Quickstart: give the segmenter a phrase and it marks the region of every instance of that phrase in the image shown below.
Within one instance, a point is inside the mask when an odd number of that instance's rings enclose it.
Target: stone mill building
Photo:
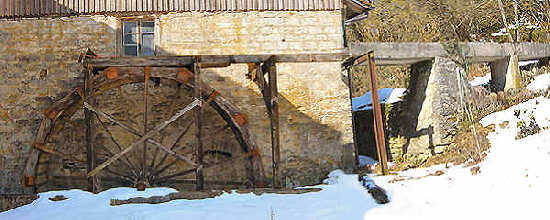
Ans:
[[[163,186],[202,188],[295,186],[319,183],[331,169],[352,167],[354,162],[349,89],[340,67],[345,55],[344,21],[364,17],[369,9],[368,3],[359,0],[23,0],[1,0],[0,6],[0,196],[21,195],[56,189],[79,188],[99,191],[118,186],[144,187]]]

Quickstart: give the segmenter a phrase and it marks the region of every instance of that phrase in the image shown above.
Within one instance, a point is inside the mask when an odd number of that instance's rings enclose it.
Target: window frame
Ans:
[[[121,56],[156,56],[156,49],[157,45],[156,44],[157,37],[156,28],[156,21],[152,19],[125,19],[121,21]],[[153,37],[151,44],[152,48],[151,47],[152,55],[143,55],[143,39],[145,35],[152,35]],[[126,23],[135,23],[136,32],[126,31]],[[136,43],[134,44],[126,42],[127,35],[136,35]],[[136,55],[126,53],[126,46],[131,46],[136,47]],[[145,31],[143,27],[143,23],[152,23],[151,31]]]

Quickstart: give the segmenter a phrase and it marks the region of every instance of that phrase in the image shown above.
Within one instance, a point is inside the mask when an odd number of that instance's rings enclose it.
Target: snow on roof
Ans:
[[[397,102],[402,101],[402,97],[407,89],[403,88],[380,88],[379,91],[379,95],[380,103],[393,103]],[[359,111],[363,111],[372,109],[372,100],[370,91],[359,97],[352,98],[352,111],[354,112]]]

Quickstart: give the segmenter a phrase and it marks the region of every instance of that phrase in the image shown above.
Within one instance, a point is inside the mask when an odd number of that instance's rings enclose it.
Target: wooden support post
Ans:
[[[147,127],[148,121],[148,97],[149,77],[149,67],[145,67],[144,70],[144,99],[144,111],[143,115],[144,121],[144,134],[147,134],[148,131]],[[142,169],[142,175],[141,177],[143,182],[145,180],[146,176],[147,169],[146,164],[147,144],[147,140],[143,142]]]
[[[356,132],[356,123],[351,102],[353,101],[353,96],[352,79],[352,74],[353,66],[350,66],[345,69],[347,69],[348,77],[348,84],[350,103],[350,109],[352,116],[352,128],[353,138],[354,144],[353,142],[354,149],[354,153],[355,165],[358,169],[360,166],[359,159],[358,138]]]
[[[374,56],[374,52],[368,52],[368,67],[370,78],[370,86],[372,103],[373,109],[374,125],[375,137],[379,161],[382,173],[383,176],[389,174],[387,164],[387,157],[386,153],[385,140],[380,102],[379,97],[379,93],[376,76]]]
[[[273,188],[281,188],[281,177],[279,168],[280,162],[280,145],[279,122],[278,99],[277,74],[276,64],[272,56],[265,64],[268,68],[269,85],[270,95],[270,100],[269,100],[271,115],[270,113],[271,129],[272,155],[273,182]]]
[[[95,150],[94,142],[95,138],[95,126],[93,122],[93,114],[90,110],[86,109],[85,112],[85,120],[87,128],[86,131],[86,144],[87,166],[87,171],[90,172],[95,168],[97,164]],[[89,95],[93,93],[90,88],[90,84],[92,75],[91,69],[85,72],[84,83],[84,97],[85,101],[95,104],[95,99]],[[98,192],[97,177],[93,176],[88,177],[88,191],[94,193]]]
[[[353,90],[352,77],[353,67],[361,64],[367,61],[368,59],[368,55],[366,54],[359,57],[353,58],[352,58],[343,62],[343,67],[347,70],[348,78],[348,86],[350,102],[350,110],[352,114],[352,127],[354,146],[354,152],[355,164],[358,169],[360,165],[359,160],[359,153],[357,136],[356,131],[356,122],[353,113],[352,105],[351,104],[353,100]]]
[[[196,154],[197,162],[198,166],[196,170],[196,182],[197,180],[196,189],[199,190],[204,190],[203,162],[203,152],[202,148],[201,129],[201,113],[202,107],[200,107],[195,109],[195,117],[196,139]],[[201,92],[200,67],[200,59],[196,56],[194,64],[194,98],[197,100],[202,100]]]

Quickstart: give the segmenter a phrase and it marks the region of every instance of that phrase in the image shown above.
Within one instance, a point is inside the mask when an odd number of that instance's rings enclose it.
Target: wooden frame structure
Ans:
[[[196,172],[196,190],[203,190],[205,181],[202,170],[207,167],[217,166],[220,164],[204,164],[202,160],[201,131],[201,106],[208,104],[215,109],[226,121],[237,138],[248,161],[247,178],[256,187],[265,187],[263,167],[257,148],[247,128],[246,119],[238,109],[216,91],[200,80],[200,72],[201,68],[225,67],[235,63],[249,63],[248,76],[260,87],[271,122],[273,188],[281,188],[281,177],[279,169],[280,156],[278,94],[276,62],[341,62],[347,55],[343,53],[288,55],[233,55],[152,57],[100,57],[89,51],[83,57],[82,62],[86,70],[84,88],[76,88],[46,111],[24,171],[25,185],[36,189],[35,182],[37,162],[41,152],[58,153],[46,146],[49,135],[58,132],[63,123],[80,108],[85,108],[85,120],[88,126],[86,134],[86,144],[89,190],[94,192],[98,191],[95,175],[103,171],[113,173],[108,167],[111,163],[119,160],[127,166],[139,170],[141,179],[135,182],[138,189],[147,187],[146,173],[158,174],[168,167],[160,167],[160,161],[155,168],[153,159],[148,171],[145,149],[141,164],[135,165],[124,156],[140,144],[146,149],[149,144],[156,148],[154,155],[159,150],[166,153],[161,161],[170,155],[193,166],[192,170],[182,172],[174,175],[182,175]],[[168,120],[158,125],[152,130],[147,130],[147,102],[148,92],[145,85],[144,94],[144,134],[95,108],[94,98],[106,90],[130,83],[143,82],[147,84],[150,77],[162,78],[176,81],[192,89],[195,101],[179,111]],[[121,152],[115,153],[111,152],[108,160],[98,165],[95,156],[93,140],[94,129],[91,122],[94,115],[103,117],[140,138],[128,147],[124,148],[115,142]],[[198,143],[195,147],[196,161],[174,152],[174,146],[167,147],[155,141],[152,137],[169,124],[190,110],[194,110],[195,137]],[[156,178],[155,181],[164,181],[173,178],[174,174]],[[103,128],[107,129],[100,119]],[[121,174],[122,178],[130,179]],[[99,73],[93,76],[92,72]]]
[[[376,68],[374,51],[369,51],[368,53],[363,55],[349,58],[341,65],[348,72],[348,82],[350,101],[353,101],[352,90],[351,72],[354,66],[362,65],[363,63],[367,63],[369,75],[369,85],[371,93],[371,101],[373,108],[373,125],[378,158],[382,175],[388,175],[389,173],[387,162],[387,155],[385,143],[385,137],[382,117],[382,113],[378,91],[379,92],[376,74]],[[355,133],[356,125],[354,117],[352,117],[352,124],[353,130],[356,165],[359,167],[359,150],[357,144],[357,134]]]

